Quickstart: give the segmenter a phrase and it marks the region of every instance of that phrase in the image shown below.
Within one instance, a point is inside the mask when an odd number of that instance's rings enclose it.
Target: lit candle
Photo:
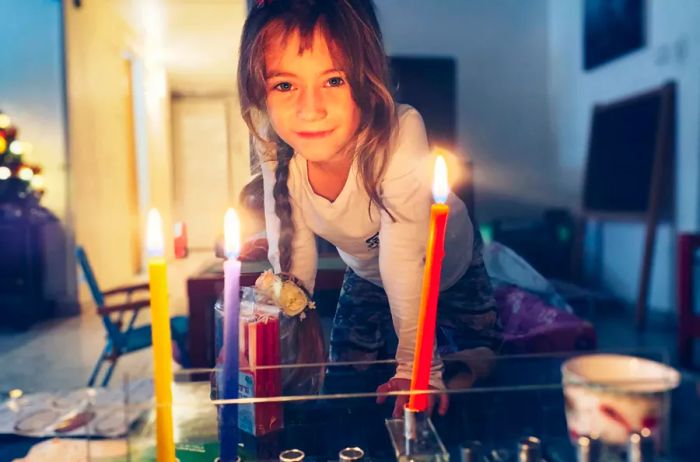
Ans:
[[[240,223],[234,209],[228,209],[224,218],[225,255],[226,259],[224,263],[224,329],[223,399],[234,399],[238,398],[239,374],[239,320],[240,298],[240,281],[241,263],[238,259],[240,248]],[[233,462],[237,459],[238,411],[237,405],[224,405],[221,414],[220,441],[220,452],[221,462]]]
[[[444,242],[449,208],[445,203],[449,192],[446,163],[442,155],[438,155],[435,162],[433,189],[433,197],[435,202],[431,207],[429,235],[427,245],[418,323],[411,384],[411,391],[428,391],[432,363],[438,300],[442,262],[444,254]],[[426,411],[428,404],[428,394],[411,394],[408,407],[415,411]]]
[[[156,409],[156,426],[157,458],[158,462],[175,462],[175,450],[173,432],[172,403],[172,391],[171,387],[173,376],[172,370],[170,321],[168,309],[167,276],[167,269],[163,254],[164,250],[161,218],[157,210],[153,209],[149,211],[147,223],[147,249],[149,257],[148,266],[149,277],[152,337],[154,361],[154,382]]]

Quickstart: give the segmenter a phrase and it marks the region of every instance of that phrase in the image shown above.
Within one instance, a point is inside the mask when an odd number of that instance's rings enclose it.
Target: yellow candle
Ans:
[[[147,238],[147,246],[149,257],[148,265],[151,309],[151,325],[154,361],[153,365],[156,412],[156,453],[158,462],[175,462],[175,453],[173,430],[172,405],[172,391],[171,387],[173,378],[172,368],[170,319],[168,310],[167,271],[165,260],[163,256],[163,239],[161,218],[156,210],[152,209],[148,215]]]

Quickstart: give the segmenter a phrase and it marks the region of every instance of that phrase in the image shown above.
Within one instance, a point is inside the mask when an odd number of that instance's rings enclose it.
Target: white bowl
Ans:
[[[626,445],[630,432],[639,431],[645,428],[651,431],[657,447],[661,447],[668,432],[668,424],[670,401],[669,391],[677,387],[680,381],[680,374],[674,369],[658,362],[632,356],[609,354],[594,354],[575,357],[562,364],[562,376],[566,409],[567,424],[570,436],[574,439],[581,435],[589,435],[598,437],[605,443],[613,445]]]

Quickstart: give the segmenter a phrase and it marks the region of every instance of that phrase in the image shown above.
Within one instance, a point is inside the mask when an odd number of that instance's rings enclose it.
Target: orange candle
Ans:
[[[444,156],[438,155],[435,162],[433,189],[434,203],[431,208],[429,236],[427,246],[417,330],[417,335],[411,384],[411,391],[428,391],[433,354],[438,300],[440,285],[442,262],[444,255],[444,242],[449,208],[445,203],[449,191],[447,179],[447,170]],[[415,411],[426,411],[428,406],[428,395],[411,393],[408,408]]]

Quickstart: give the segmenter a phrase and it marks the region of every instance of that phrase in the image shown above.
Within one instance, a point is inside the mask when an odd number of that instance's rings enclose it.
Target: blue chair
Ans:
[[[97,312],[101,316],[107,333],[105,346],[99,357],[88,382],[88,386],[94,386],[98,376],[105,363],[110,363],[100,385],[107,386],[119,358],[123,355],[152,346],[151,329],[150,324],[134,326],[140,309],[150,306],[150,300],[146,298],[133,299],[133,295],[141,291],[148,291],[148,283],[125,286],[102,292],[99,287],[85,251],[82,247],[78,246],[76,250],[76,257],[97,308]],[[185,368],[190,364],[186,343],[188,327],[188,320],[186,316],[171,317],[171,331],[172,339],[177,345],[180,352],[180,362]],[[104,299],[119,295],[126,296],[126,302],[118,304],[107,304]],[[127,314],[131,314],[126,321]]]

